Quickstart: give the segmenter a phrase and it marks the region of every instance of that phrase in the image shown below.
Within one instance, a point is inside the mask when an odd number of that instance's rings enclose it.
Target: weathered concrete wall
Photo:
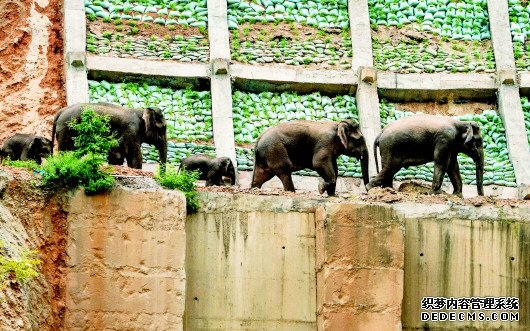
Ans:
[[[405,287],[403,303],[403,330],[425,329],[434,330],[451,330],[475,328],[479,330],[528,330],[530,326],[530,207],[517,208],[507,207],[502,208],[484,207],[477,208],[453,207],[443,205],[419,207],[415,204],[411,205],[404,204],[397,207],[397,212],[406,223],[405,250]],[[422,297],[519,297],[519,322],[487,321],[421,322],[420,315]]]
[[[318,330],[401,330],[401,306],[403,291],[404,221],[398,220],[391,206],[354,204],[327,204],[317,212],[317,278]]]
[[[520,202],[518,206],[480,206],[407,202],[388,204],[289,194],[278,196],[200,192],[201,210],[186,219],[184,197],[178,192],[162,190],[136,190],[118,188],[110,194],[89,197],[79,192],[60,201],[46,196],[33,186],[37,177],[21,171],[15,171],[0,181],[0,239],[7,243],[38,250],[43,263],[40,277],[21,286],[13,282],[0,293],[0,330],[148,330],[246,330],[250,329],[301,330],[400,330],[502,329],[525,330],[530,329],[530,203]],[[520,299],[519,322],[420,322],[421,300],[427,296],[459,297],[490,296],[516,297]]]
[[[186,294],[186,330],[316,330],[315,228],[314,207],[293,201],[285,206],[282,197],[252,197],[251,202],[246,195],[216,194],[205,193],[202,198],[203,207],[199,213],[189,217],[186,226],[188,240],[186,262],[187,285]]]
[[[51,136],[51,122],[56,111],[65,105],[66,100],[63,82],[63,61],[62,18],[61,12],[63,0],[1,0],[0,5],[0,101],[0,121],[2,129],[0,133],[0,141],[16,132],[30,133]]]
[[[185,275],[184,265],[185,259],[186,236],[184,228],[185,220],[185,198],[180,192],[163,190],[149,191],[122,189],[115,189],[112,193],[90,197],[79,191],[71,200],[68,211],[68,228],[67,259],[68,275],[66,285],[66,301],[65,330],[183,330],[182,317],[184,313]]]

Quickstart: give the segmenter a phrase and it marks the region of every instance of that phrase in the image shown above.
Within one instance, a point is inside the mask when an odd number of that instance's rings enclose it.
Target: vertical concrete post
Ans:
[[[368,9],[368,0],[348,0],[348,6],[353,53],[352,66],[352,70],[358,70],[359,78],[356,95],[356,101],[361,129],[365,137],[368,149],[372,149],[375,138],[379,133],[381,129],[378,94],[377,89],[377,73],[374,67],[372,47],[371,32]],[[370,177],[376,175],[375,161],[370,152],[369,173]]]
[[[381,125],[379,107],[379,102],[377,88],[377,71],[372,67],[359,67],[359,77],[356,95],[356,100],[359,117],[360,125],[362,132],[365,137],[366,143],[369,151],[371,151],[374,143],[375,139],[381,130]],[[376,175],[375,160],[371,152],[369,152],[369,173],[370,177]]]
[[[373,56],[370,23],[368,9],[368,0],[348,0],[348,6],[350,29],[353,51],[352,68],[355,70],[361,66],[373,67]]]
[[[64,43],[65,65],[65,74],[67,101],[68,105],[81,102],[88,102],[88,87],[86,63],[86,21],[83,0],[65,0],[63,12],[64,20]]]
[[[217,157],[222,156],[230,157],[237,168],[237,165],[233,127],[232,98],[231,80],[229,71],[230,55],[229,39],[227,19],[227,2],[223,0],[207,0],[208,14],[208,29],[210,52],[212,105],[213,133]]]
[[[488,8],[492,41],[496,64],[498,91],[497,95],[498,99],[498,110],[505,126],[508,150],[510,159],[513,165],[517,183],[519,187],[519,198],[530,198],[530,147],[528,143],[518,85],[516,71],[511,34],[509,24],[508,5],[506,1],[488,0]]]

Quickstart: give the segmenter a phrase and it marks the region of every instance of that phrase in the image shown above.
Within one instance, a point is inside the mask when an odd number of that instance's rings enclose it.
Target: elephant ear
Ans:
[[[223,158],[221,162],[221,165],[223,169],[223,173],[228,173],[230,164],[230,160],[227,158]]]
[[[349,124],[349,123],[345,121],[341,121],[338,126],[337,133],[343,146],[347,149],[348,147]]]
[[[159,129],[164,127],[166,126],[166,122],[163,113],[159,108],[155,107],[149,107],[144,110],[142,117],[144,119],[146,132],[151,132],[154,128],[155,127]]]
[[[29,155],[39,155],[42,148],[42,142],[40,138],[38,137],[34,137],[29,146],[28,145]]]
[[[468,145],[476,141],[481,141],[482,139],[480,131],[480,128],[477,123],[473,122],[468,122],[466,128],[466,129],[463,135],[464,141],[464,145]]]

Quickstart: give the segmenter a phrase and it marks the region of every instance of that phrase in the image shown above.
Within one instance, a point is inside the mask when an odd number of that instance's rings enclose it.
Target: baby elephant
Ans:
[[[385,127],[374,142],[374,154],[377,165],[377,146],[380,146],[382,169],[374,179],[367,185],[367,189],[377,186],[392,187],[393,177],[401,168],[419,165],[434,161],[434,173],[432,187],[432,193],[441,193],[441,186],[446,171],[454,188],[454,195],[462,196],[462,182],[457,159],[458,153],[464,153],[473,159],[476,165],[476,182],[478,194],[483,196],[483,183],[484,161],[483,141],[479,126],[474,122],[465,122],[446,117],[431,115],[416,115],[394,121]]]
[[[191,171],[198,170],[201,172],[199,179],[206,180],[206,186],[218,185],[222,185],[223,176],[230,178],[231,185],[234,185],[236,181],[235,168],[229,157],[219,157],[215,158],[204,154],[198,154],[187,157],[181,160],[180,168],[184,167],[185,169]]]
[[[52,153],[52,141],[44,137],[27,134],[15,134],[6,140],[0,150],[0,157],[8,157],[12,160],[19,160],[23,161],[30,160],[34,160],[36,163],[41,164],[41,158],[48,156]]]

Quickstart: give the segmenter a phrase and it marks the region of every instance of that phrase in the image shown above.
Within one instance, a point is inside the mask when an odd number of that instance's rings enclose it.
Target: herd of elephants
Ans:
[[[476,182],[478,195],[483,195],[484,150],[479,126],[474,122],[459,121],[447,116],[431,115],[416,115],[394,121],[387,125],[375,139],[373,150],[378,174],[370,180],[369,175],[369,151],[364,137],[358,124],[352,120],[316,122],[299,120],[284,122],[265,130],[257,140],[254,149],[255,153],[253,177],[251,187],[259,188],[266,182],[275,176],[281,180],[285,191],[295,191],[291,173],[303,169],[313,169],[325,180],[319,184],[319,193],[335,194],[337,175],[337,158],[342,154],[360,159],[363,180],[367,189],[377,186],[392,187],[393,177],[403,167],[414,166],[434,161],[434,173],[431,193],[439,193],[446,172],[454,188],[453,194],[462,197],[462,182],[457,157],[458,153],[464,153],[473,159],[476,165]],[[27,134],[16,134],[6,139],[0,150],[0,158],[8,157],[12,160],[34,160],[40,164],[41,158],[53,153],[55,139],[60,151],[73,150],[76,133],[68,123],[79,119],[83,110],[88,107],[101,115],[109,115],[111,130],[116,133],[120,140],[119,146],[112,149],[108,156],[108,164],[122,165],[126,159],[128,167],[142,169],[141,143],[148,143],[158,150],[160,165],[167,162],[166,122],[162,111],[158,108],[132,109],[108,103],[86,104],[71,105],[58,111],[54,118],[51,139]],[[215,158],[200,153],[181,160],[181,166],[191,170],[199,170],[207,185],[221,185],[224,177],[229,177],[231,185],[235,184],[236,172],[233,163],[226,157]],[[378,171],[377,146],[380,150],[382,170]]]

